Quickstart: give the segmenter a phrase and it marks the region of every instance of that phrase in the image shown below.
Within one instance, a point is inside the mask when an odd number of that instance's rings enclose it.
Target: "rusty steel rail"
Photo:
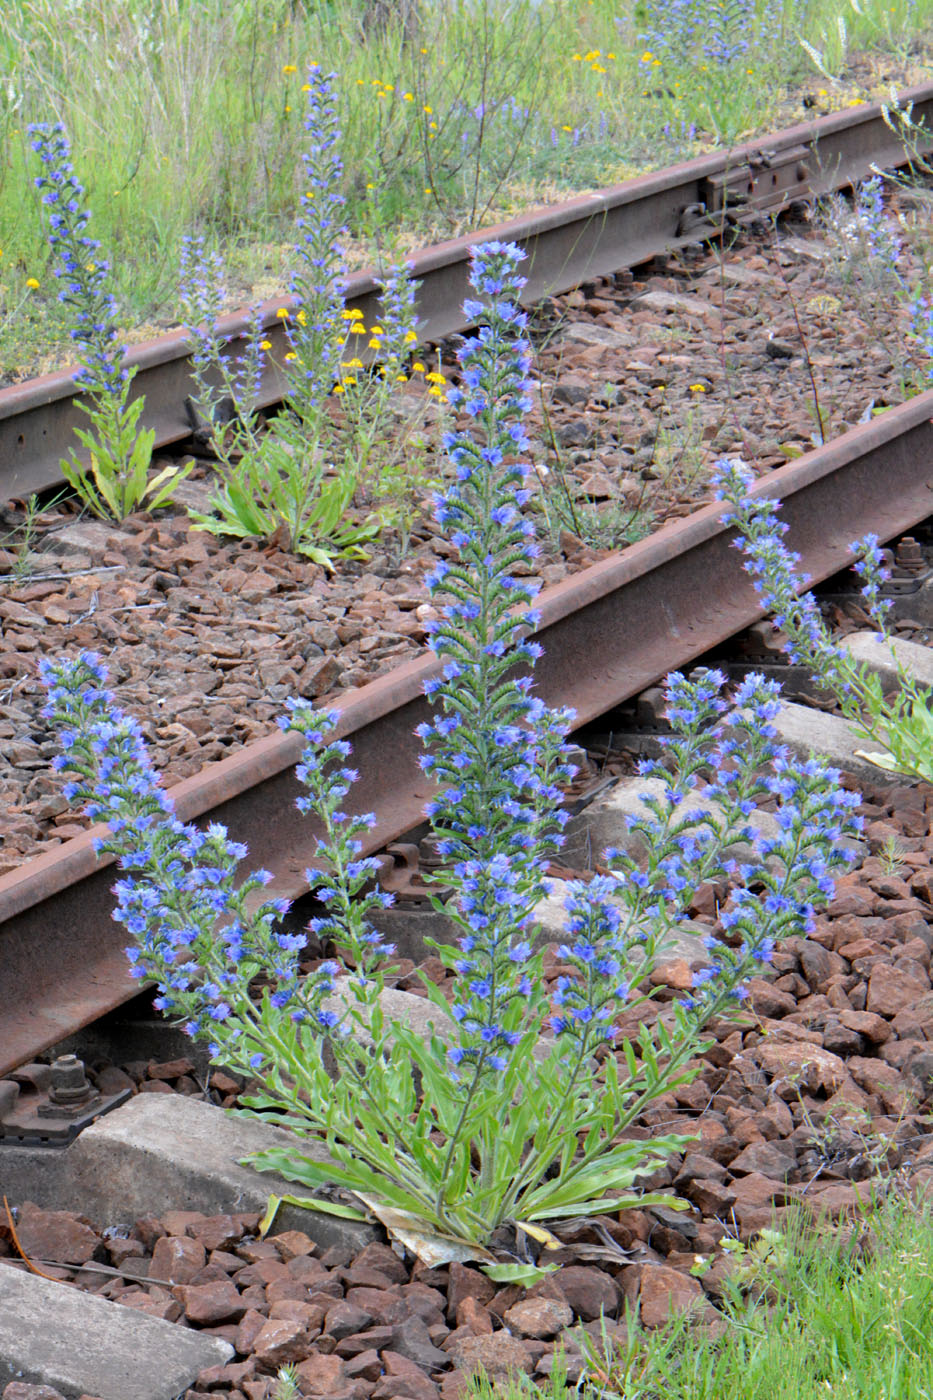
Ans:
[[[709,506],[540,594],[542,658],[537,669],[537,689],[549,704],[572,706],[581,724],[604,713],[761,617],[762,610],[717,506]],[[111,919],[113,870],[96,860],[90,831],[0,879],[0,1076],[134,995],[139,985],[128,977],[123,949],[125,937]],[[845,567],[849,542],[871,528],[884,540],[909,529],[933,512],[933,391],[770,474],[753,493],[782,499],[791,543],[812,579],[822,580]],[[300,749],[299,737],[276,734],[244,748],[171,789],[180,817],[220,821],[251,848],[247,867],[266,866],[277,876],[277,891],[291,898],[307,890],[303,872],[313,853],[315,826],[293,810],[299,787],[292,770]],[[354,808],[376,812],[377,824],[367,837],[367,854],[382,847],[420,823],[430,787],[419,767],[415,728],[429,713],[422,686],[438,664],[425,656],[336,701],[341,717],[336,734],[351,739],[361,780],[354,790]]]
[[[420,284],[418,306],[421,339],[433,342],[466,327],[460,307],[468,291],[468,260],[471,246],[494,237],[520,243],[528,254],[524,299],[527,304],[645,261],[655,255],[717,232],[730,210],[777,211],[795,199],[815,196],[855,183],[875,166],[891,168],[908,159],[903,144],[885,123],[879,104],[867,104],[809,122],[615,186],[422,251],[413,258],[413,275]],[[74,427],[84,425],[71,374],[66,370],[0,391],[0,500],[21,496],[60,482],[60,460],[74,449]],[[146,395],[145,425],[156,431],[156,445],[164,447],[191,434],[184,401],[192,389],[187,362],[190,344],[182,331],[131,348],[126,362],[137,369],[133,393]],[[262,382],[261,403],[269,404],[281,398],[282,382],[276,367],[286,348],[279,309],[292,303],[285,297],[263,303],[262,320],[272,347]],[[351,277],[346,290],[347,303],[369,317],[375,314],[378,288],[371,273]],[[912,102],[915,119],[933,125],[933,85],[923,85],[900,93],[902,103]],[[221,333],[235,339],[246,331],[246,316],[241,311],[220,322]]]

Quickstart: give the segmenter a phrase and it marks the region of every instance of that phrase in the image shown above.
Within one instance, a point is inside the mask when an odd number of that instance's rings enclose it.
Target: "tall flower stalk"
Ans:
[[[788,526],[778,516],[779,503],[749,493],[755,476],[741,459],[722,459],[716,463],[717,496],[729,506],[722,519],[738,527],[737,545],[747,557],[743,567],[750,574],[762,604],[785,639],[785,648],[793,662],[812,668],[814,680],[834,694],[842,711],[866,739],[885,745],[883,751],[862,754],[883,769],[926,779],[933,777],[933,691],[906,672],[892,646],[892,656],[898,673],[899,689],[892,701],[885,698],[880,677],[831,636],[813,594],[804,590],[808,580],[797,572],[799,556],[788,549],[782,540]],[[863,581],[861,599],[882,640],[888,639],[886,614],[891,604],[882,597],[881,588],[887,576],[877,536],[869,535],[851,545],[855,569]]]
[[[343,294],[347,268],[339,239],[344,232],[341,215],[345,202],[341,192],[343,168],[339,150],[340,134],[335,97],[336,74],[325,74],[318,65],[312,65],[307,81],[304,126],[308,138],[303,153],[303,188],[297,220],[296,265],[289,288],[297,304],[287,328],[290,349],[285,366],[287,379],[286,402],[311,432],[334,385],[341,381],[341,361],[347,330]]]
[[[145,399],[128,400],[134,372],[124,365],[125,348],[120,343],[116,303],[108,284],[109,264],[98,256],[100,243],[85,232],[91,217],[85,203],[85,191],[76,176],[64,127],[60,124],[39,123],[29,127],[32,148],[37,154],[43,171],[34,179],[48,217],[50,245],[55,259],[53,274],[60,284],[58,296],[71,321],[69,333],[80,362],[73,379],[83,393],[77,404],[89,417],[89,430],[74,429],[89,458],[87,463],[74,453],[61,462],[62,473],[76,494],[97,516],[121,520],[141,506],[154,509],[169,502],[175,488],[191,469],[171,466],[149,477],[155,432],[139,428]]]
[[[431,1248],[473,1253],[495,1278],[529,1276],[527,1266],[499,1265],[490,1249],[501,1228],[670,1199],[637,1193],[637,1180],[685,1144],[681,1135],[629,1138],[628,1130],[657,1097],[693,1077],[706,1023],[741,999],[746,978],[770,959],[775,938],[805,930],[811,908],[826,898],[854,821],[836,774],[814,763],[798,769],[773,742],[774,687],[751,677],[737,694],[738,714],[720,694],[722,677],[670,678],[672,741],[638,826],[648,859],[612,856],[612,874],[565,885],[564,975],[549,995],[535,951],[535,907],[545,890],[544,863],[560,842],[559,781],[569,771],[561,748],[569,716],[548,710],[532,692],[535,659],[531,530],[523,518],[527,351],[515,246],[495,243],[475,249],[467,316],[482,327],[461,346],[463,429],[446,440],[457,479],[436,505],[458,557],[435,571],[430,584],[443,609],[432,637],[438,671],[427,687],[434,715],[424,727],[425,767],[440,787],[428,809],[452,894],[441,906],[453,921],[459,946],[439,950],[456,975],[453,1001],[427,982],[436,1020],[428,1037],[382,1015],[385,945],[373,921],[386,898],[372,888],[373,860],[362,853],[372,815],[348,816],[345,799],[355,779],[337,717],[294,701],[281,723],[304,740],[298,775],[309,794],[298,803],[319,821],[318,863],[306,873],[326,909],[312,928],[342,952],[354,975],[339,980],[329,961],[304,980],[296,972],[300,936],[278,927],[274,900],[250,917],[247,900],[266,879],[257,871],[238,890],[232,871],[242,852],[217,828],[199,834],[177,822],[149,767],[133,725],[115,711],[95,658],[45,666],[52,718],[64,733],[59,768],[78,776],[68,791],[110,826],[104,845],[123,866],[119,913],[135,935],[130,957],[139,973],[160,982],[160,1005],[209,1042],[215,1059],[260,1081],[245,1105],[297,1130],[295,1148],[264,1151],[254,1160],[313,1189],[342,1185],[396,1230],[401,1210],[415,1235],[440,1234]],[[690,994],[632,1044],[618,1036],[618,1014],[637,1005],[663,935],[683,916],[698,883],[723,876],[732,881],[730,943],[710,936],[709,959]],[[758,845],[746,819],[762,796],[775,804],[780,835]],[[684,794],[711,778],[719,806],[709,812],[683,811]],[[259,966],[269,984],[249,994]]]

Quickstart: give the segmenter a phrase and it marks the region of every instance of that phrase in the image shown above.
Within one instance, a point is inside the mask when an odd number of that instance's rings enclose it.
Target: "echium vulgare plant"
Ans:
[[[191,402],[200,425],[208,432],[214,450],[227,469],[242,450],[255,445],[258,439],[257,415],[265,353],[269,346],[265,340],[258,302],[249,309],[245,334],[235,339],[221,333],[218,325],[223,309],[225,293],[225,268],[219,252],[208,247],[202,233],[183,237],[179,273],[179,298],[182,321],[191,342],[190,366],[195,389]]]
[[[312,425],[335,384],[341,381],[340,365],[347,329],[343,293],[347,267],[339,240],[343,234],[342,213],[345,202],[341,191],[343,168],[340,152],[340,134],[335,95],[336,74],[325,74],[319,65],[311,65],[307,84],[304,126],[308,139],[302,155],[304,188],[296,224],[298,237],[295,248],[297,265],[289,287],[297,306],[287,328],[290,350],[286,365],[288,383],[287,403],[305,424]]]
[[[843,713],[865,738],[884,745],[884,751],[861,754],[885,770],[928,779],[933,778],[933,692],[904,670],[893,644],[891,650],[900,681],[896,697],[886,700],[880,676],[833,639],[812,593],[804,591],[808,579],[798,573],[799,555],[789,550],[782,539],[788,527],[778,516],[779,503],[750,492],[755,474],[739,459],[722,459],[715,464],[718,497],[730,507],[722,518],[740,531],[736,543],[746,555],[745,570],[752,576],[757,593],[776,627],[786,636],[785,648],[794,662],[812,668],[815,680],[834,694]],[[881,596],[881,586],[887,577],[877,535],[868,535],[851,545],[855,570],[863,579],[862,593],[865,609],[882,639],[889,640],[885,617],[891,604]]]
[[[75,173],[65,130],[61,124],[39,123],[28,127],[32,148],[37,153],[43,172],[34,179],[48,216],[50,245],[56,260],[53,272],[60,285],[58,296],[72,322],[69,333],[81,362],[73,377],[83,393],[77,404],[88,415],[89,430],[74,429],[89,456],[87,464],[74,453],[60,463],[65,479],[87,507],[97,516],[121,520],[141,506],[152,510],[167,503],[178,484],[192,468],[167,467],[150,477],[155,431],[139,428],[144,398],[128,399],[135,371],[126,368],[117,323],[117,306],[108,286],[109,264],[98,257],[99,241],[85,233],[91,216],[85,204],[85,192]]]
[[[749,975],[770,961],[775,939],[804,930],[812,909],[827,898],[857,820],[835,774],[816,761],[797,765],[774,743],[775,686],[750,676],[727,703],[721,675],[671,676],[667,694],[673,738],[653,775],[633,836],[648,856],[609,854],[611,874],[564,885],[563,976],[549,995],[536,952],[535,907],[545,890],[545,862],[560,844],[559,783],[569,771],[562,743],[570,717],[547,709],[533,690],[532,531],[523,517],[527,347],[518,299],[520,251],[511,244],[489,243],[474,250],[468,318],[482,327],[462,345],[459,407],[471,425],[446,440],[457,481],[437,501],[437,516],[458,553],[429,579],[440,613],[430,641],[438,662],[426,686],[434,715],[422,728],[425,770],[439,781],[428,811],[443,860],[437,904],[452,919],[458,943],[438,949],[455,975],[453,1001],[426,983],[436,1016],[428,1037],[382,1014],[384,962],[391,955],[372,919],[388,898],[371,887],[374,860],[363,853],[373,816],[348,816],[345,800],[354,779],[347,742],[332,737],[340,718],[292,701],[281,726],[302,736],[300,808],[317,818],[318,864],[306,874],[325,906],[311,930],[340,950],[352,973],[343,979],[330,961],[299,977],[300,934],[283,933],[276,919],[285,906],[249,901],[268,877],[259,870],[237,887],[233,869],[243,851],[216,825],[204,833],[178,822],[148,763],[135,723],[115,709],[94,657],[42,666],[51,693],[47,712],[61,729],[67,792],[110,828],[98,845],[119,860],[118,913],[134,937],[129,953],[136,975],[159,982],[158,1006],[208,1042],[214,1059],[259,1083],[243,1104],[296,1130],[295,1148],[264,1151],[255,1160],[313,1189],[317,1206],[334,1208],[325,1188],[343,1186],[410,1241],[433,1231],[456,1257],[478,1257],[495,1277],[528,1277],[527,1267],[495,1263],[502,1226],[521,1224],[538,1240],[553,1239],[538,1223],[660,1199],[632,1188],[687,1140],[674,1134],[634,1140],[626,1132],[659,1095],[692,1078],[707,1021],[737,1005]],[[727,875],[734,886],[692,991],[629,1042],[616,1033],[618,1013],[639,1005],[654,957],[702,882]],[[777,809],[768,839],[757,837],[748,819],[762,797]],[[717,802],[695,808],[683,800],[707,778]]]

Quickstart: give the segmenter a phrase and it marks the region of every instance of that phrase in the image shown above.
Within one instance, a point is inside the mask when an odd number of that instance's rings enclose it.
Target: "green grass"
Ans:
[[[64,349],[26,126],[33,120],[62,120],[70,136],[78,175],[85,184],[126,323],[152,335],[174,323],[179,242],[185,232],[202,231],[224,252],[231,268],[229,305],[272,294],[287,282],[293,218],[300,187],[304,74],[312,61],[339,72],[349,250],[358,265],[393,240],[408,250],[584,189],[598,187],[804,113],[786,100],[789,86],[805,82],[819,110],[885,90],[891,64],[908,64],[912,44],[933,17],[933,0],[839,0],[778,0],[766,34],[756,19],[747,52],[720,74],[696,50],[645,62],[645,0],[341,0],[17,0],[6,0],[0,23],[0,376],[54,366]],[[845,80],[855,53],[874,55],[854,84]],[[824,71],[799,43],[803,36]]]
[[[648,1334],[632,1328],[627,1345],[616,1342],[605,1357],[591,1356],[590,1378],[570,1387],[561,1377],[539,1392],[529,1382],[496,1389],[481,1381],[474,1388],[475,1400],[525,1400],[535,1394],[549,1400],[567,1400],[569,1391],[590,1400],[802,1400],[929,1400],[933,1395],[933,1221],[930,1209],[890,1199],[860,1228],[835,1237],[799,1225],[777,1245],[767,1261],[748,1269],[743,1285],[725,1296],[722,1335],[712,1341],[682,1319],[666,1331]]]

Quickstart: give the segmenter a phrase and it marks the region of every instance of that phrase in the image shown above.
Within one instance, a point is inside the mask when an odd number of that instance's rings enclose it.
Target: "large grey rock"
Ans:
[[[105,1400],[172,1400],[191,1386],[200,1370],[227,1363],[233,1355],[232,1345],[216,1337],[189,1330],[56,1282],[0,1264],[0,1389],[11,1380],[28,1380],[77,1395],[86,1394]]]
[[[778,715],[774,722],[779,741],[800,757],[822,756],[832,766],[862,782],[875,784],[886,781],[884,771],[860,756],[858,751],[871,751],[879,746],[858,733],[855,727],[837,715],[825,713],[782,700]]]
[[[30,1199],[43,1206],[79,1211],[100,1226],[130,1222],[143,1215],[175,1209],[200,1211],[206,1214],[264,1211],[270,1195],[307,1194],[301,1187],[273,1173],[260,1172],[239,1163],[244,1156],[275,1146],[295,1147],[316,1161],[328,1161],[323,1149],[301,1141],[291,1133],[256,1120],[230,1114],[207,1103],[181,1095],[140,1094],[88,1128],[62,1153],[26,1148],[0,1148],[0,1175],[10,1199]],[[301,1229],[325,1248],[338,1242],[359,1250],[376,1237],[371,1226],[320,1213],[282,1206],[276,1221],[280,1229]]]
[[[592,802],[568,823],[562,855],[570,864],[588,867],[601,858],[606,847],[615,847],[640,860],[646,853],[644,841],[638,833],[629,831],[628,819],[632,817],[650,817],[654,814],[644,804],[645,796],[662,797],[666,787],[660,779],[636,777],[624,780]],[[715,815],[718,810],[717,804],[704,798],[701,792],[691,791],[674,811],[678,819],[690,813],[707,812]],[[749,825],[762,836],[773,837],[780,832],[776,820],[769,813],[755,812],[749,818]],[[747,858],[751,848],[744,842],[730,847],[730,854],[737,859]]]
[[[898,663],[909,674],[924,685],[933,686],[933,648],[896,638],[886,641],[879,641],[875,633],[855,633],[844,639],[843,644],[856,660],[863,662],[868,668],[879,675],[886,690],[899,682]]]
[[[394,988],[384,988],[379,999],[385,1022],[398,1021],[427,1041],[433,1033],[448,1041],[456,1036],[456,1024],[448,1014],[425,997]],[[323,1001],[323,1008],[343,1017],[354,1004],[349,977],[340,977],[336,979],[335,991]],[[348,1018],[344,1021],[362,1044],[369,1045],[373,1042],[366,1029]]]
[[[691,963],[709,964],[710,959],[701,939],[710,932],[705,926],[688,921],[667,932],[656,948],[656,959],[659,963],[681,958]],[[564,907],[564,897],[559,888],[559,882],[553,882],[556,887],[548,897],[536,906],[535,915],[541,926],[543,942],[567,942],[565,930],[566,911]]]

